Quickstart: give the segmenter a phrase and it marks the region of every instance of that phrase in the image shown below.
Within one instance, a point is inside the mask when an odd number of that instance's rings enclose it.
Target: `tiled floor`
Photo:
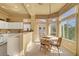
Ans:
[[[34,43],[36,44],[31,44],[33,45],[29,47],[28,52],[26,52],[26,56],[58,56],[58,51],[57,53],[58,49],[57,51],[55,47],[54,47],[51,52],[49,52],[45,54],[44,52],[45,50],[44,49],[40,50],[40,44],[38,43]],[[69,52],[69,51],[64,48],[63,48],[61,49],[60,50],[60,55],[63,56],[73,56],[73,54]]]
[[[7,54],[7,44],[6,43],[2,45],[0,45],[0,56],[6,56]]]
[[[46,50],[41,49],[43,50],[40,50],[40,44],[39,43],[36,43],[32,44],[29,48],[27,53],[26,51],[26,56],[57,56],[59,55],[55,52],[57,51],[53,49],[52,51],[47,53],[46,55],[44,52]],[[5,45],[0,46],[0,56],[7,56],[7,44],[3,44]],[[61,56],[73,56],[73,54],[69,52],[69,51],[64,48],[60,49]]]

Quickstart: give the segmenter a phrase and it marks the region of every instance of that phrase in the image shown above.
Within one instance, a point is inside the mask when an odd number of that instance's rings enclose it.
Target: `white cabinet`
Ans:
[[[8,23],[4,21],[1,21],[0,19],[0,29],[6,29],[8,27]]]
[[[32,44],[32,32],[24,32],[26,33],[21,34],[23,33],[19,34],[14,34],[8,35],[7,42],[7,54],[11,56],[17,56],[22,55],[20,56],[25,55],[25,53],[28,53],[26,52],[30,49],[29,48]],[[20,37],[17,37],[18,36]]]
[[[23,29],[23,23],[21,22],[8,22],[8,27],[6,28],[11,29]]]
[[[23,29],[23,22],[9,22],[1,21],[0,19],[0,29]]]
[[[21,38],[22,34],[17,33],[19,34],[10,34],[12,35],[9,34],[7,38],[7,54],[11,56],[18,56],[20,52],[20,36]]]

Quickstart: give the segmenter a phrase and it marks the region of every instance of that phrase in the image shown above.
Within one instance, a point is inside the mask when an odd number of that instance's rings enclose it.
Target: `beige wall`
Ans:
[[[62,44],[62,46],[66,48],[68,50],[74,55],[76,55],[76,42],[74,41],[70,41],[67,39],[63,39]]]
[[[33,33],[33,40],[32,40],[34,43],[37,39],[37,21],[36,23],[35,15],[31,15],[31,22]]]
[[[27,53],[29,51],[32,44],[32,34],[34,33],[30,32],[24,32],[23,35],[23,41],[21,38],[20,43],[20,52],[22,52],[22,55],[26,55],[24,54]],[[26,40],[26,38],[27,38],[27,39]]]
[[[77,29],[76,34],[77,32],[76,36],[77,38],[77,42],[76,45],[77,43],[76,49],[77,47],[76,51],[77,49],[76,54],[77,55],[79,56],[79,5],[77,5],[77,12],[78,10],[77,19]]]
[[[18,15],[9,15],[10,21],[13,22],[23,22],[23,19],[26,18]]]

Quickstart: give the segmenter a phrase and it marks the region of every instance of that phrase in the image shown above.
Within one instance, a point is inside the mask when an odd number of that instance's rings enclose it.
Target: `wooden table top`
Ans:
[[[57,40],[58,38],[59,37],[51,36],[44,36],[46,37],[42,37],[47,39],[50,40]]]

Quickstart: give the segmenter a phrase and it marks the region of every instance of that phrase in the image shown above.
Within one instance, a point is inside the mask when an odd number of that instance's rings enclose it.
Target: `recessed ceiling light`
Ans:
[[[0,6],[3,8],[5,8],[5,6]]]
[[[14,8],[18,8],[18,6],[14,6]]]
[[[29,7],[31,5],[27,4],[26,6]]]

